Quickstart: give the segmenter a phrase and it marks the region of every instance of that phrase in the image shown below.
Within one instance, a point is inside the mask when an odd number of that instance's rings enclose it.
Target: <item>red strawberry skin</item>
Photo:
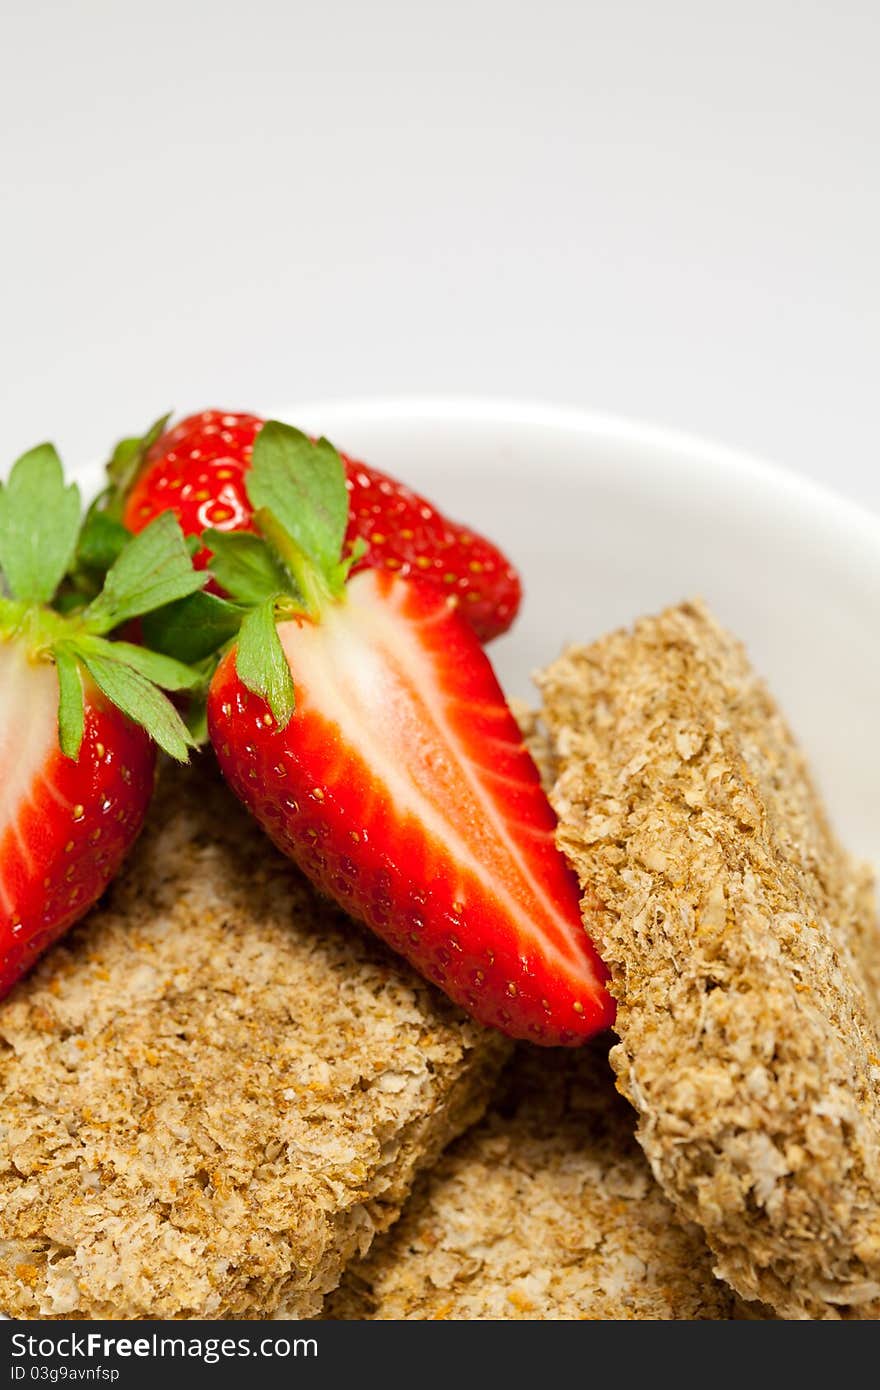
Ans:
[[[473,531],[448,520],[421,496],[374,468],[343,455],[351,504],[348,542],[360,537],[368,547],[357,568],[379,568],[427,579],[458,600],[463,616],[484,643],[506,631],[515,619],[523,594],[516,570],[497,547]],[[255,416],[212,410],[187,418],[163,435],[150,449],[141,472],[128,497],[123,518],[126,527],[138,533],[163,510],[174,510],[186,535],[198,535],[210,526],[219,530],[251,530],[251,508],[244,488],[254,442],[264,422]],[[204,549],[196,558],[197,567],[206,567],[210,553]]]
[[[478,1019],[512,1034],[546,1044],[575,1044],[612,1023],[614,1006],[604,987],[606,972],[582,926],[577,882],[554,845],[555,817],[490,665],[471,631],[435,587],[373,570],[351,580],[343,603],[331,606],[317,625],[304,618],[284,622],[278,629],[296,684],[296,709],[286,729],[278,729],[266,703],[245,688],[236,672],[234,651],[225,656],[214,678],[208,701],[209,732],[225,776],[279,848],[295,860],[315,884],[360,919]]]
[[[89,909],[111,881],[142,826],[153,790],[156,752],[147,734],[108,703],[93,685],[86,686],[85,729],[78,762],[61,755],[57,734],[58,681],[52,665],[33,665],[17,642],[0,643],[0,695],[4,725],[0,738],[0,998],[7,993],[36,960],[66,929]]]

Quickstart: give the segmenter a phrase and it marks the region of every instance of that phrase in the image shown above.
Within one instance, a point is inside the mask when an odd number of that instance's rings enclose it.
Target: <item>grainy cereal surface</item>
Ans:
[[[658,1181],[682,1217],[703,1227],[719,1273],[745,1298],[760,1298],[787,1317],[880,1317],[880,1050],[876,985],[880,949],[875,901],[867,871],[851,862],[830,828],[802,755],[767,689],[750,667],[742,648],[699,603],[689,603],[586,647],[570,649],[539,678],[559,776],[552,797],[560,817],[559,843],[577,869],[584,891],[585,920],[612,971],[620,1041],[611,1054],[621,1089],[639,1113],[638,1136]]]
[[[725,1319],[738,1315],[734,1292],[713,1277],[711,1258],[698,1227],[681,1223],[653,1177],[634,1136],[635,1114],[615,1091],[604,1042],[573,1051],[520,1046],[486,1117],[447,1151],[432,1171],[422,1176],[400,1221],[376,1243],[365,1261],[352,1266],[327,1305],[327,1316],[346,1319]]]
[[[418,1170],[481,1113],[508,1045],[478,1027],[311,890],[221,786],[206,755],[192,770],[165,769],[145,834],[109,896],[0,1006],[0,1308],[18,1317],[145,1318],[314,1316],[347,1263],[396,1217]]]

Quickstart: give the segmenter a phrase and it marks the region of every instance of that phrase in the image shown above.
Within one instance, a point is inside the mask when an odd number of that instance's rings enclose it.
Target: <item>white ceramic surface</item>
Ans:
[[[602,416],[545,406],[465,399],[408,399],[294,404],[267,412],[318,433],[408,481],[452,514],[483,529],[504,546],[523,574],[527,598],[514,632],[494,644],[491,652],[507,690],[527,698],[533,693],[530,671],[547,663],[568,641],[584,641],[689,595],[703,595],[725,623],[746,640],[758,668],[767,676],[811,758],[842,839],[854,850],[880,864],[880,816],[875,805],[880,763],[880,520],[825,490],[752,458],[685,435]],[[98,475],[84,470],[81,480],[88,488]]]

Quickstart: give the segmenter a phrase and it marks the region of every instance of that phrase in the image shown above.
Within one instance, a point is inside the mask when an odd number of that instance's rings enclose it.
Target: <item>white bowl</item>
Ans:
[[[462,399],[305,403],[278,410],[276,416],[315,432],[414,485],[458,519],[466,520],[496,539],[520,568],[527,591],[523,611],[512,633],[493,644],[490,652],[509,693],[533,696],[529,673],[552,659],[567,641],[585,641],[688,596],[703,595],[724,623],[745,640],[760,671],[766,675],[813,763],[836,827],[848,847],[880,864],[880,814],[876,808],[880,769],[880,520],[821,488],[741,454],[680,434],[593,414],[542,406]]]
[[[530,674],[571,641],[582,642],[688,596],[702,595],[730,628],[745,640],[760,671],[767,677],[811,759],[837,828],[846,845],[880,865],[880,816],[876,808],[880,757],[880,519],[815,485],[750,457],[683,434],[600,415],[546,406],[499,401],[427,399],[300,403],[269,413],[317,433],[414,485],[455,517],[482,529],[503,545],[524,576],[526,599],[514,632],[492,644],[491,653],[507,692],[533,698]],[[98,485],[97,471],[82,470],[83,485]]]

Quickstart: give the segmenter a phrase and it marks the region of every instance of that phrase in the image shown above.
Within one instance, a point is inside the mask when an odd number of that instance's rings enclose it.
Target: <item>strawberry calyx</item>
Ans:
[[[280,729],[286,726],[296,706],[293,679],[275,625],[288,618],[319,623],[328,605],[343,602],[349,573],[366,549],[359,539],[346,549],[349,502],[344,463],[338,451],[324,437],[315,440],[293,427],[271,419],[264,424],[255,442],[247,482],[248,500],[253,508],[254,532],[204,531],[200,541],[212,551],[210,574],[229,598],[199,592],[155,615],[144,627],[154,647],[186,662],[200,661],[235,639],[237,672],[248,689],[265,698]]]
[[[54,664],[59,684],[58,735],[62,754],[77,761],[83,738],[87,680],[172,757],[185,762],[194,740],[166,692],[193,691],[205,680],[202,672],[163,653],[118,638],[119,629],[154,610],[196,593],[207,578],[194,570],[179,524],[167,513],[136,537],[105,534],[104,554],[99,554],[94,527],[83,518],[77,484],[65,484],[62,466],[54,447],[44,443],[17,460],[0,492],[0,641],[20,643],[29,662]]]
[[[349,500],[343,461],[337,450],[323,436],[315,442],[295,428],[276,421],[267,421],[255,443],[247,485],[248,497],[255,509],[256,545],[267,545],[270,558],[279,564],[288,581],[284,588],[269,596],[242,621],[236,660],[238,674],[249,690],[265,698],[280,728],[286,727],[295,707],[293,677],[274,624],[281,618],[300,617],[317,624],[328,605],[344,601],[345,586],[353,565],[364,551],[357,542],[345,553]],[[216,547],[223,551],[233,538],[227,533],[211,532],[208,541],[215,550],[214,572],[216,577]]]
[[[47,607],[24,603],[8,598],[0,598],[0,635],[6,640],[18,640],[23,643],[31,660],[37,662],[49,659],[49,655],[56,644],[66,638],[74,625],[73,621]]]

